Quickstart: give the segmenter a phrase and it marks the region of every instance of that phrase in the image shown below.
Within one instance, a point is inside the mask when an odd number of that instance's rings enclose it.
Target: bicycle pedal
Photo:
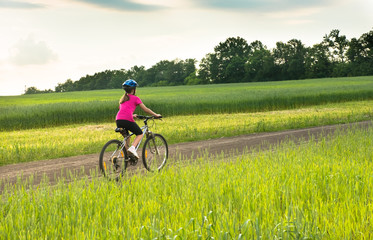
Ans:
[[[129,156],[129,161],[130,165],[132,165],[133,166],[137,164],[138,160],[139,159],[134,156]]]

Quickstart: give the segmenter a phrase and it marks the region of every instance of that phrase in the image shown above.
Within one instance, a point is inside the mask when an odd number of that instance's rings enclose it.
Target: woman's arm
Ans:
[[[151,115],[158,117],[162,116],[161,115],[153,112],[152,110],[148,108],[142,103],[138,105],[140,106],[140,108],[145,112]]]

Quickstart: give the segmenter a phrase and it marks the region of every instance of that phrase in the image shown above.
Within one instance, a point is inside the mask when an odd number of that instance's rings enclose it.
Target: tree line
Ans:
[[[143,66],[134,66],[130,69],[108,70],[83,77],[76,81],[69,79],[64,83],[60,83],[55,88],[55,92],[80,91],[102,89],[112,89],[119,88],[125,79],[135,79],[142,86],[168,86],[225,83],[294,80],[314,78],[360,76],[373,75],[373,30],[363,34],[358,38],[353,38],[349,40],[336,29],[323,37],[322,42],[307,48],[299,39],[292,39],[287,42],[277,42],[275,48],[269,49],[260,41],[255,41],[249,44],[246,40],[240,37],[231,37],[220,43],[214,48],[214,52],[206,54],[197,67],[197,61],[193,59],[180,60],[176,59],[171,61],[163,60],[147,69]],[[34,87],[26,89],[26,94],[44,92],[54,92],[50,90],[40,91]]]

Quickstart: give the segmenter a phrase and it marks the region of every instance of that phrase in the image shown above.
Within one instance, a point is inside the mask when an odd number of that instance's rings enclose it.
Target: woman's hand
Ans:
[[[137,118],[137,114],[133,114],[133,118]]]
[[[154,113],[156,114],[152,115],[156,118],[160,118],[163,117],[159,114]]]

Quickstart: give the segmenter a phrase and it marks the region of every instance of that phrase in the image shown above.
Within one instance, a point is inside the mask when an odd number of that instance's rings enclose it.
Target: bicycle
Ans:
[[[124,138],[123,140],[114,139],[107,142],[102,148],[99,159],[99,168],[106,178],[118,180],[122,176],[129,165],[137,165],[138,159],[127,153],[127,148],[126,143],[129,138],[134,135],[133,133],[129,134],[127,130],[123,128],[116,128],[115,131],[121,134]],[[138,115],[136,118],[144,120],[144,126],[141,127],[143,134],[143,136],[136,148],[137,150],[146,135],[146,139],[142,149],[142,160],[146,169],[151,172],[160,171],[165,166],[168,156],[168,147],[167,142],[163,136],[159,134],[151,132],[148,125],[148,120],[153,120],[157,118],[153,116],[146,116]]]

